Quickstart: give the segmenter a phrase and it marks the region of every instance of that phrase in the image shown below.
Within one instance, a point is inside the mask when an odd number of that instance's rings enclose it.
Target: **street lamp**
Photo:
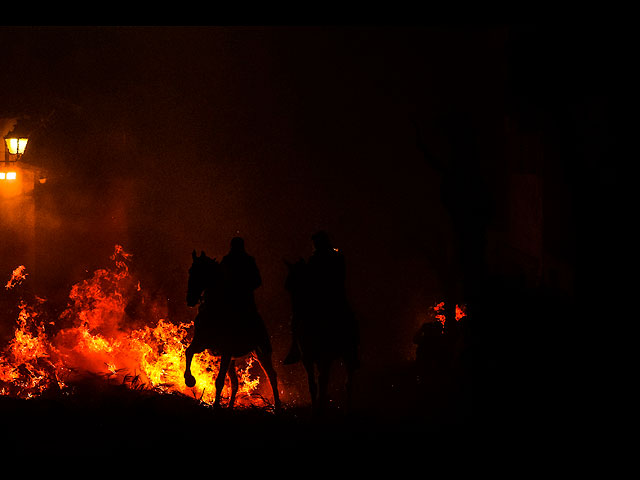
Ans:
[[[6,147],[5,152],[5,161],[4,163],[5,169],[0,170],[0,180],[13,181],[17,180],[17,172],[14,166],[24,153],[28,142],[28,137],[25,135],[16,134],[14,132],[7,134],[4,138]],[[10,167],[10,171],[6,171],[6,167]]]
[[[5,162],[14,162],[20,159],[21,156],[23,155],[27,145],[28,139],[25,135],[19,135],[9,134],[4,137],[6,148]]]

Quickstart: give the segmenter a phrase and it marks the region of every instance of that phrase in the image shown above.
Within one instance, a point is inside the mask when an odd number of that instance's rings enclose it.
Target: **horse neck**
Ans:
[[[211,299],[215,290],[216,289],[211,288],[211,286],[207,285],[203,290],[202,297],[203,301],[205,301]]]
[[[204,284],[202,295],[204,303],[205,301],[213,299],[218,292],[220,288],[220,281],[219,270],[212,266],[212,268],[208,270]]]

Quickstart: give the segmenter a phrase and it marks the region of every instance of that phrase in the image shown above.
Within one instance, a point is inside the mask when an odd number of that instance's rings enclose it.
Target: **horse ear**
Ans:
[[[202,249],[201,251],[201,257],[206,257],[206,255],[204,251]]]
[[[197,259],[197,255],[195,249],[192,252],[192,259],[195,261]]]

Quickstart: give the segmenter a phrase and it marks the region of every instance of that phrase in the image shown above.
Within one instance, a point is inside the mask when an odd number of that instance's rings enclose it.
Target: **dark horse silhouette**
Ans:
[[[186,352],[185,384],[191,388],[197,382],[190,370],[193,355],[208,349],[213,354],[221,357],[219,372],[215,382],[216,392],[214,406],[219,408],[226,375],[229,374],[232,390],[228,407],[233,408],[238,388],[238,381],[235,370],[234,359],[255,352],[261,366],[268,377],[271,385],[276,409],[280,409],[280,401],[277,386],[277,376],[271,360],[272,348],[269,337],[261,317],[255,309],[238,309],[228,301],[230,297],[222,265],[215,259],[208,258],[203,251],[199,257],[194,250],[192,254],[193,262],[189,272],[187,299],[187,304],[192,307],[199,304],[199,310],[194,322],[194,337]]]
[[[351,409],[353,380],[354,374],[358,366],[358,336],[356,322],[349,305],[345,302],[324,302],[317,297],[310,274],[309,265],[303,258],[295,263],[285,262],[289,270],[284,286],[291,296],[293,341],[299,347],[302,362],[307,373],[308,383],[313,409],[317,414],[323,414],[328,404],[329,375],[333,362],[342,360],[345,366],[347,375],[346,387],[347,401],[347,410]],[[318,374],[316,382],[316,366]]]

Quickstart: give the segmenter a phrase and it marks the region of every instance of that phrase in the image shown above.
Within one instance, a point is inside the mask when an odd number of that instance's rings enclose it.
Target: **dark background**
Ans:
[[[543,223],[527,225],[541,239],[538,250],[555,259],[553,272],[536,279],[574,300],[579,290],[604,296],[618,294],[613,284],[600,286],[600,278],[615,278],[617,262],[609,250],[621,222],[615,179],[622,160],[619,143],[625,129],[621,117],[627,57],[625,30],[610,24],[564,24],[284,27],[0,27],[3,62],[0,80],[0,111],[7,117],[27,114],[36,125],[24,160],[47,168],[48,180],[38,191],[37,280],[44,296],[66,295],[70,285],[106,262],[117,242],[134,255],[135,269],[150,288],[171,292],[182,302],[192,249],[220,258],[234,235],[243,236],[263,275],[263,286],[257,293],[257,301],[272,335],[277,356],[282,359],[288,345],[289,300],[283,286],[286,270],[282,261],[311,254],[311,233],[325,228],[347,259],[349,293],[362,325],[364,365],[376,372],[414,358],[413,336],[435,303],[442,300],[442,262],[454,240],[450,212],[442,201],[442,173],[417,146],[416,124],[437,158],[449,159],[456,145],[454,132],[464,127],[474,139],[472,166],[484,183],[491,206],[489,229],[500,234],[513,231],[511,174],[533,174],[543,179]],[[522,137],[533,136],[543,159],[524,161],[506,148],[514,131]],[[515,266],[517,282],[531,280],[527,268]],[[497,273],[515,270],[491,263]],[[505,332],[500,341],[515,342]]]

